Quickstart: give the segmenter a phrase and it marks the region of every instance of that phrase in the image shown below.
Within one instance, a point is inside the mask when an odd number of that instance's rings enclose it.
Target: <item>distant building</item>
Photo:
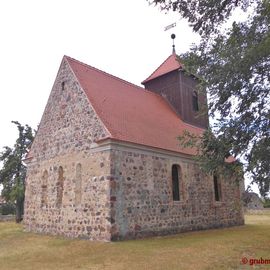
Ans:
[[[30,231],[107,241],[155,235],[164,235],[186,231],[240,225],[244,223],[240,196],[242,183],[238,184],[232,179],[225,179],[220,175],[213,176],[204,174],[194,160],[195,150],[180,147],[177,138],[185,130],[200,135],[208,126],[208,116],[197,117],[202,107],[207,104],[206,95],[196,91],[197,79],[186,74],[174,52],[143,82],[145,89],[66,56],[64,56],[30,152],[26,161],[28,166],[26,188],[24,223],[26,229]]]
[[[244,197],[243,195],[244,204],[247,209],[254,210],[260,210],[264,209],[262,200],[259,197],[257,193],[251,192],[245,192]]]

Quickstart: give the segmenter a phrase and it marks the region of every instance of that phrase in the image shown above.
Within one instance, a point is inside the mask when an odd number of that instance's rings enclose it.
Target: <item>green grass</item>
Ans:
[[[260,259],[261,257],[265,259],[270,259],[270,212],[264,212],[264,214],[259,213],[246,215],[246,225],[242,226],[225,229],[194,232],[180,234],[173,236],[149,238],[147,239],[108,243],[94,242],[83,240],[73,240],[56,237],[35,234],[23,232],[22,226],[8,222],[4,222],[0,223],[0,270],[24,270],[28,269],[39,270],[47,269],[52,270],[98,269],[127,270],[137,269],[141,270],[148,269],[172,270],[177,269],[214,269],[270,269],[270,265],[257,266],[243,265],[241,262],[242,257]]]

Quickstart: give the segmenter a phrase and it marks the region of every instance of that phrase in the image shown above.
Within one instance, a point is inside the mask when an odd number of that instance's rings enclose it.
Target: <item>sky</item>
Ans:
[[[126,80],[139,85],[147,77],[168,57],[172,49],[171,30],[165,32],[164,27],[176,21],[177,15],[163,13],[156,7],[150,6],[146,0],[125,0],[103,1],[79,0],[48,0],[44,1],[28,0],[10,0],[0,2],[0,23],[1,27],[0,60],[1,87],[0,94],[0,124],[2,132],[0,132],[0,149],[5,145],[12,145],[17,135],[15,125],[11,124],[11,120],[16,120],[24,124],[28,124],[35,128],[39,122],[57,73],[63,55],[67,55]],[[196,38],[185,22],[181,20],[173,30],[176,34],[176,48],[178,53],[186,51]]]
[[[170,37],[172,33],[176,34],[175,44],[177,54],[186,52],[193,43],[199,40],[198,36],[192,32],[186,21],[180,19],[178,14],[161,12],[158,7],[151,5],[145,0],[116,0],[112,1],[76,0],[48,0],[44,1],[30,0],[11,0],[0,2],[0,72],[1,76],[0,101],[0,150],[4,145],[12,146],[16,140],[17,132],[15,125],[11,121],[18,121],[22,124],[28,124],[35,129],[39,123],[63,56],[67,55],[116,76],[138,85],[154,71],[172,52],[172,41]],[[175,27],[167,31],[163,28],[175,22],[177,23]]]

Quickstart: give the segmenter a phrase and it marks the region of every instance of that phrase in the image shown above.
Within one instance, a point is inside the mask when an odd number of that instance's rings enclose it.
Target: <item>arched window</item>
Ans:
[[[180,201],[180,191],[179,186],[181,179],[181,169],[179,165],[174,164],[172,167],[172,186],[173,200],[176,201]]]
[[[215,201],[221,201],[221,185],[220,180],[217,175],[214,175],[213,177],[214,187]]]
[[[42,178],[41,195],[41,207],[46,207],[48,203],[48,173],[46,169],[43,173]]]
[[[62,205],[63,195],[64,179],[64,172],[62,166],[60,166],[58,170],[58,177],[56,185],[57,191],[56,207],[60,208]]]
[[[199,111],[198,97],[198,93],[195,91],[193,91],[192,98],[193,110],[195,111]]]
[[[76,170],[75,187],[75,205],[78,206],[81,202],[81,197],[82,191],[81,193],[82,179],[82,167],[80,163],[78,165],[77,163]]]

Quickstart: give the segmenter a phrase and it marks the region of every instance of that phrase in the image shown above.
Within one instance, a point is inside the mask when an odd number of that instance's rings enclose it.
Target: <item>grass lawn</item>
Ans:
[[[261,265],[252,266],[241,263],[243,257],[250,259],[270,259],[270,211],[263,214],[252,214],[246,215],[246,225],[227,229],[213,230],[185,233],[172,236],[151,238],[147,239],[108,243],[94,242],[83,240],[76,240],[64,239],[60,237],[55,237],[22,232],[22,226],[9,222],[4,222],[0,223],[0,270],[24,270],[28,269],[41,270],[46,269],[51,270],[74,269],[107,269],[128,270],[137,269],[141,270],[148,269],[172,270],[177,269],[197,270],[202,269],[270,269],[270,265]]]

